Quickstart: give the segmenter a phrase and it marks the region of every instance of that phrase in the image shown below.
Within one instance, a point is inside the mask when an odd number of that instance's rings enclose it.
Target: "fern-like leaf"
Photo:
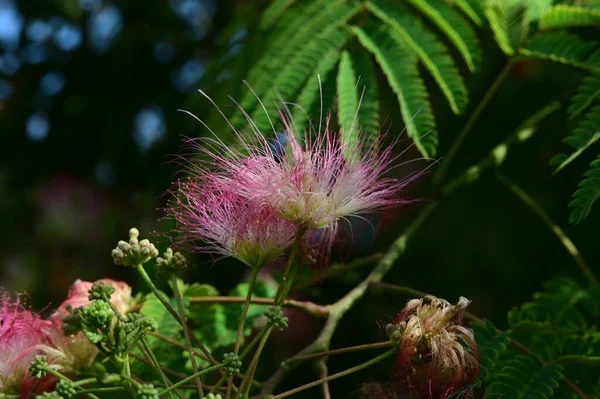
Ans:
[[[507,333],[499,333],[492,323],[486,320],[484,325],[479,323],[472,323],[471,326],[474,331],[479,353],[479,360],[480,370],[478,378],[482,381],[487,381],[489,377],[490,377],[498,359],[506,350],[510,340]]]
[[[273,25],[277,20],[285,11],[289,7],[297,0],[274,0],[265,10],[261,18],[260,25],[260,29],[267,29]]]
[[[573,195],[573,198],[569,204],[569,207],[573,209],[568,220],[572,223],[578,223],[588,216],[594,203],[597,201],[600,196],[600,155],[595,160],[590,163],[589,169],[585,172],[583,180],[579,184],[578,188]]]
[[[451,3],[461,10],[472,22],[478,26],[481,26],[483,23],[483,11],[481,2],[477,0],[453,0]]]
[[[343,51],[341,57],[337,78],[338,108],[338,119],[341,132],[341,141],[346,149],[353,149],[356,145],[358,128],[357,113],[359,106],[359,97],[357,94],[357,78],[350,55],[347,51]],[[346,151],[346,155],[350,154]]]
[[[545,399],[551,397],[554,391],[559,385],[559,381],[562,377],[561,370],[561,366],[555,365],[543,365],[536,360],[528,357],[518,356],[510,361],[502,369],[487,389],[485,398],[492,399]]]
[[[358,112],[358,119],[363,135],[364,144],[368,147],[368,145],[376,141],[380,130],[380,112],[379,89],[377,78],[371,55],[367,52],[354,52],[351,56],[358,80],[358,91],[362,96],[362,100]]]
[[[466,87],[462,78],[452,59],[448,54],[447,48],[437,39],[436,35],[432,33],[413,15],[406,8],[390,2],[381,0],[377,1],[367,1],[366,8],[391,27],[394,34],[400,35],[400,39],[406,42],[417,55],[425,67],[436,81],[449,103],[454,113],[459,114],[463,111],[468,100]]]
[[[475,32],[464,17],[443,0],[406,0],[413,6],[421,12],[435,25],[445,34],[448,39],[457,49],[465,61],[470,71],[475,71],[479,64],[481,57],[480,50]]]
[[[300,87],[308,75],[303,74],[295,75],[288,73],[289,69],[295,66],[292,62],[298,59],[298,55],[306,51],[308,47],[323,39],[330,32],[335,35],[335,31],[358,11],[358,7],[356,3],[346,0],[314,0],[299,3],[298,7],[287,13],[269,32],[267,41],[261,46],[265,51],[248,73],[247,79],[259,98],[272,89],[281,90],[275,83],[275,79],[281,75],[287,75],[288,83],[290,78]],[[252,92],[246,92],[240,103],[241,107],[250,114],[254,111],[258,104],[258,100]],[[244,116],[238,113],[232,120],[233,126],[240,126],[246,123]],[[271,79],[263,78],[270,75]],[[300,59],[303,64],[307,62]],[[326,53],[327,48],[322,54]],[[316,61],[312,59],[308,61]]]
[[[557,62],[576,66],[582,68],[594,70],[600,67],[600,51],[594,51],[598,46],[597,42],[585,40],[574,34],[562,31],[545,32],[535,35],[523,48],[519,49],[519,53],[526,56],[550,60]]]
[[[427,93],[423,83],[418,73],[416,56],[403,44],[394,39],[388,30],[379,26],[375,23],[369,23],[362,29],[358,27],[352,27],[353,31],[362,45],[373,54],[384,72],[391,87],[397,96],[399,101],[401,114],[406,125],[406,130],[423,156],[428,158],[434,156],[438,141],[437,136],[434,130],[435,126],[431,107],[426,97]]]
[[[523,2],[527,5],[527,9],[525,12],[525,18],[528,23],[534,21],[538,21],[542,16],[553,4],[554,0],[527,0]],[[512,0],[515,1],[524,1],[522,0]]]
[[[545,29],[582,26],[595,26],[600,25],[600,10],[574,6],[564,4],[560,4],[549,8],[541,17],[539,24],[540,29]]]
[[[349,35],[348,30],[344,27],[336,27],[327,30],[313,40],[306,44],[294,57],[289,60],[288,66],[278,73],[274,75],[271,81],[272,90],[262,93],[256,92],[267,106],[277,103],[282,99],[285,101],[292,100],[297,93],[301,88],[324,56],[334,51],[338,51],[346,42]],[[259,129],[270,129],[270,124],[269,119],[273,119],[276,114],[272,113],[268,116],[262,108],[256,109],[251,118]],[[270,79],[263,79],[264,82]]]
[[[600,105],[591,108],[593,109],[587,114],[586,119],[581,122],[577,128],[573,130],[571,134],[562,141],[572,147],[574,151],[571,155],[563,154],[556,155],[550,162],[550,166],[557,166],[555,173],[561,170],[574,160],[588,148],[600,139]]]
[[[596,72],[596,73],[583,79],[582,84],[578,86],[577,92],[574,96],[568,111],[570,117],[574,117],[578,115],[588,108],[595,100],[600,98],[600,72]]]
[[[328,95],[327,91],[328,83],[332,71],[336,66],[340,57],[340,53],[336,50],[327,54],[320,61],[297,98],[296,103],[297,106],[293,108],[292,113],[293,119],[299,134],[297,137],[299,139],[303,138],[303,132],[312,124],[312,129],[319,129],[319,123],[323,124],[326,116],[325,114],[328,104],[332,103],[332,100],[326,101],[327,98],[334,98],[334,94]],[[321,99],[321,91],[323,91],[323,96]]]
[[[496,41],[504,53],[508,55],[513,55],[518,47],[520,47],[527,35],[529,25],[525,17],[526,7],[525,3],[519,1],[503,0],[489,0],[485,9],[485,14],[488,19]]]

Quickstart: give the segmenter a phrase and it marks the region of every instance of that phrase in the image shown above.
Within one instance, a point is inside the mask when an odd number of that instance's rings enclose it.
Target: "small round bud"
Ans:
[[[103,281],[93,283],[92,287],[88,291],[89,295],[88,298],[90,301],[99,300],[109,302],[112,294],[115,292],[115,288],[110,284]]]
[[[55,391],[55,392],[63,398],[68,399],[72,397],[76,392],[76,391],[71,382],[67,380],[63,379],[61,379],[56,386]]]
[[[187,262],[184,256],[179,252],[174,253],[171,248],[167,248],[162,257],[158,257],[156,260],[156,265],[158,269],[162,269],[166,271],[176,272],[183,270],[187,268]]]
[[[284,316],[281,307],[277,306],[269,306],[267,310],[264,313],[268,320],[268,324],[272,325],[280,330],[287,328],[289,320],[288,318]]]
[[[139,231],[133,227],[129,232],[130,237],[129,242],[119,241],[117,247],[111,251],[114,262],[118,265],[133,266],[145,263],[158,256],[158,251],[152,243],[148,239],[138,240]]]
[[[218,394],[209,393],[206,397],[206,399],[222,399],[222,395]]]
[[[29,370],[30,373],[33,377],[40,378],[44,377],[47,373],[47,357],[43,355],[36,355],[30,365]]]
[[[151,384],[143,384],[138,387],[138,388],[136,392],[136,397],[140,399],[159,399],[158,392],[155,387]]]
[[[231,351],[230,353],[226,353],[223,357],[223,361],[226,365],[226,375],[231,376],[240,372],[240,368],[242,367],[242,363],[240,357]]]

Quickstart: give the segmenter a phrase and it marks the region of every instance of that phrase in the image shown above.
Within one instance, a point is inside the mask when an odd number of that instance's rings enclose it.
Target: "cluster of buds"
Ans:
[[[229,376],[239,373],[242,366],[241,360],[239,356],[232,352],[226,353],[223,357],[223,361],[226,365],[226,374]]]
[[[154,319],[146,317],[138,313],[129,313],[119,321],[123,333],[128,336],[132,333],[134,333],[136,339],[142,339],[147,333],[156,331],[158,328],[158,323]]]
[[[184,270],[187,268],[187,261],[185,257],[179,252],[173,252],[172,248],[167,248],[165,252],[162,257],[156,257],[156,266],[158,270],[163,270],[172,272],[176,272]]]
[[[46,376],[48,367],[47,361],[47,357],[44,355],[36,355],[30,365],[29,369],[29,373],[34,377],[39,379]]]
[[[88,299],[92,301],[98,300],[106,302],[110,302],[111,296],[115,292],[115,288],[110,284],[104,281],[100,281],[99,282],[95,282],[92,286],[88,291],[89,294]]]
[[[279,329],[279,330],[283,330],[288,327],[289,318],[285,317],[283,312],[280,306],[269,306],[264,313],[268,320],[269,324]]]
[[[65,399],[68,399],[75,395],[76,391],[75,387],[73,386],[72,382],[69,381],[65,379],[61,379],[56,386],[54,392],[55,392],[61,397]]]
[[[137,388],[136,393],[136,397],[140,399],[159,399],[158,391],[156,389],[152,384],[142,384]]]
[[[120,241],[115,249],[112,250],[112,256],[116,265],[135,266],[145,263],[158,256],[159,253],[155,246],[149,240],[145,239],[140,241],[138,240],[139,232],[137,228],[133,228],[129,230],[130,242]]]

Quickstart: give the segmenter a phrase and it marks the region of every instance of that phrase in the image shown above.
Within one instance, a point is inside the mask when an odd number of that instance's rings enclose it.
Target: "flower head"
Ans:
[[[178,223],[178,232],[182,233],[182,240],[189,243],[200,241],[204,244],[199,246],[193,245],[193,250],[233,257],[252,267],[260,267],[266,265],[279,256],[292,244],[298,227],[284,219],[271,206],[252,202],[234,192],[223,189],[220,182],[208,178],[202,181],[192,181],[180,184],[175,202],[169,211]]]
[[[399,390],[410,398],[444,398],[472,382],[476,377],[479,370],[477,345],[472,330],[462,326],[463,313],[470,302],[462,296],[456,306],[446,301],[432,296],[427,296],[423,298],[410,300],[400,313],[392,329],[399,331],[397,369]]]
[[[45,354],[45,349],[49,349],[52,344],[50,337],[50,332],[52,328],[52,323],[41,319],[38,315],[25,308],[18,301],[12,302],[5,295],[0,301],[0,349],[0,393],[22,390],[28,393],[38,380],[29,375],[29,367],[36,355]]]

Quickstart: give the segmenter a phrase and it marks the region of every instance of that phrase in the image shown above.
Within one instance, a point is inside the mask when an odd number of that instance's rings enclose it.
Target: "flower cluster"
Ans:
[[[379,384],[368,384],[363,387],[364,397],[393,398],[446,398],[468,387],[474,380],[479,372],[478,351],[472,330],[462,326],[463,314],[470,301],[461,296],[456,306],[442,299],[431,296],[427,296],[423,298],[410,300],[398,316],[395,322],[387,326],[389,336],[398,346],[398,355],[396,363],[396,376],[389,389],[394,393],[384,395],[385,390]],[[375,391],[381,393],[374,396]]]
[[[73,374],[91,364],[99,352],[82,333],[71,336],[64,336],[61,319],[69,314],[68,308],[90,305],[89,292],[94,283],[77,280],[69,290],[68,297],[48,319],[44,320],[21,304],[19,298],[12,300],[6,295],[0,299],[0,371],[0,394],[19,392],[23,398],[33,394],[51,390],[58,381],[51,375],[35,369],[39,379],[30,374],[29,367],[34,359],[43,359],[48,366],[67,374]],[[131,289],[127,284],[106,279],[98,281],[106,286],[110,285],[114,290],[111,299],[112,305],[124,313],[128,311]]]
[[[367,148],[360,141],[352,148],[345,147],[337,136],[327,128],[313,140],[307,137],[302,142],[296,138],[290,123],[284,120],[285,130],[283,134],[286,144],[281,153],[276,153],[266,137],[258,133],[242,142],[242,150],[235,150],[207,139],[192,141],[194,147],[205,153],[200,165],[190,165],[190,180],[176,184],[174,199],[168,212],[177,222],[181,242],[192,244],[192,249],[234,257],[251,266],[263,266],[279,256],[300,236],[302,245],[312,262],[327,258],[333,244],[339,220],[365,212],[370,212],[404,202],[399,197],[400,191],[410,179],[404,180],[383,177],[396,159],[392,154],[393,144],[380,153],[376,150],[378,143]],[[199,241],[204,242],[202,246],[194,245]]]

